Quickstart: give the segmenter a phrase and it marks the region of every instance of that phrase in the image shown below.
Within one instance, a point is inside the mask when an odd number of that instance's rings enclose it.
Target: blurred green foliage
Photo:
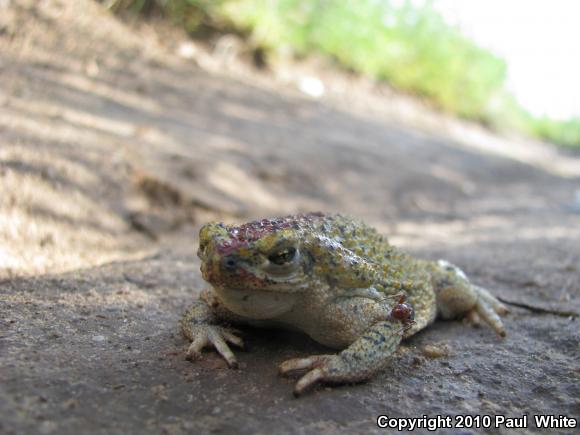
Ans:
[[[311,52],[320,52],[331,56],[345,67],[391,83],[394,87],[426,97],[447,111],[469,118],[479,119],[487,113],[487,106],[494,94],[500,91],[505,79],[505,65],[502,60],[481,49],[445,23],[428,5],[419,9],[409,4],[399,8],[391,7],[388,1],[361,0],[357,1],[339,0],[281,0],[277,1],[261,0],[249,1],[241,0],[228,2],[223,9],[235,23],[251,30],[255,40],[258,44],[274,51],[282,47],[290,47],[299,55],[305,55]]]
[[[130,11],[146,14],[156,12],[166,15],[194,35],[208,31],[237,31],[248,35],[251,43],[271,57],[289,52],[301,58],[315,52],[327,55],[343,67],[390,83],[396,88],[424,97],[442,109],[465,118],[479,121],[499,130],[517,130],[545,140],[572,147],[580,147],[580,119],[561,121],[532,117],[505,91],[506,65],[504,61],[488,51],[479,47],[453,27],[449,26],[433,8],[431,2],[417,2],[384,0],[104,0],[113,11]]]
[[[546,116],[541,118],[534,118],[530,119],[531,131],[532,134],[547,141],[554,142],[566,146],[574,148],[580,148],[580,118],[577,117],[563,121],[559,121],[547,118]]]
[[[193,35],[203,34],[209,32],[216,31],[221,32],[235,30],[230,27],[234,24],[221,12],[222,4],[229,0],[97,0],[104,4],[105,7],[118,14],[133,14],[145,16],[162,16],[171,20],[176,24],[183,27],[188,32]]]

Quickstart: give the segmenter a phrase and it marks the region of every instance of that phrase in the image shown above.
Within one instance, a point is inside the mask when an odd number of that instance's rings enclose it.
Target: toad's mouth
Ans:
[[[259,292],[292,293],[303,292],[309,287],[305,281],[305,277],[300,269],[281,275],[269,274],[258,268],[239,265],[231,270],[223,270],[221,262],[214,262],[202,262],[200,269],[204,279],[215,287],[227,289],[237,292]]]
[[[253,319],[263,320],[276,318],[290,311],[295,305],[298,299],[299,295],[295,293],[276,292],[256,290],[222,288],[216,287],[215,290],[225,307],[236,314]]]

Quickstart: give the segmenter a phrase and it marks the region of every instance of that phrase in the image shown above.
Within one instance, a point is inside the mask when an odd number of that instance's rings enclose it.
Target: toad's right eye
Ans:
[[[208,246],[207,242],[201,242],[201,240],[197,251],[197,255],[200,259],[201,258],[206,255],[207,246]]]

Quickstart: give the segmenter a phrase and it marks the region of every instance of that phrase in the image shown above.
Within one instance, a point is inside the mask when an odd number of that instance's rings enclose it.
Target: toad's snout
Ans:
[[[220,264],[222,270],[226,272],[235,272],[238,267],[239,261],[237,257],[233,255],[229,255],[221,259]]]
[[[204,279],[212,284],[217,285],[228,283],[233,280],[239,280],[243,271],[243,262],[239,257],[233,254],[222,256],[216,255],[210,256],[203,261],[200,268]]]

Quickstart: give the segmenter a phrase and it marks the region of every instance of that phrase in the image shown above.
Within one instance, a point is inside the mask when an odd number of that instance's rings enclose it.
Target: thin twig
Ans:
[[[575,311],[556,310],[551,308],[533,305],[526,303],[522,302],[518,302],[507,300],[502,297],[498,297],[499,300],[504,303],[509,305],[518,307],[523,308],[536,313],[552,314],[565,317],[580,317],[580,313]]]

